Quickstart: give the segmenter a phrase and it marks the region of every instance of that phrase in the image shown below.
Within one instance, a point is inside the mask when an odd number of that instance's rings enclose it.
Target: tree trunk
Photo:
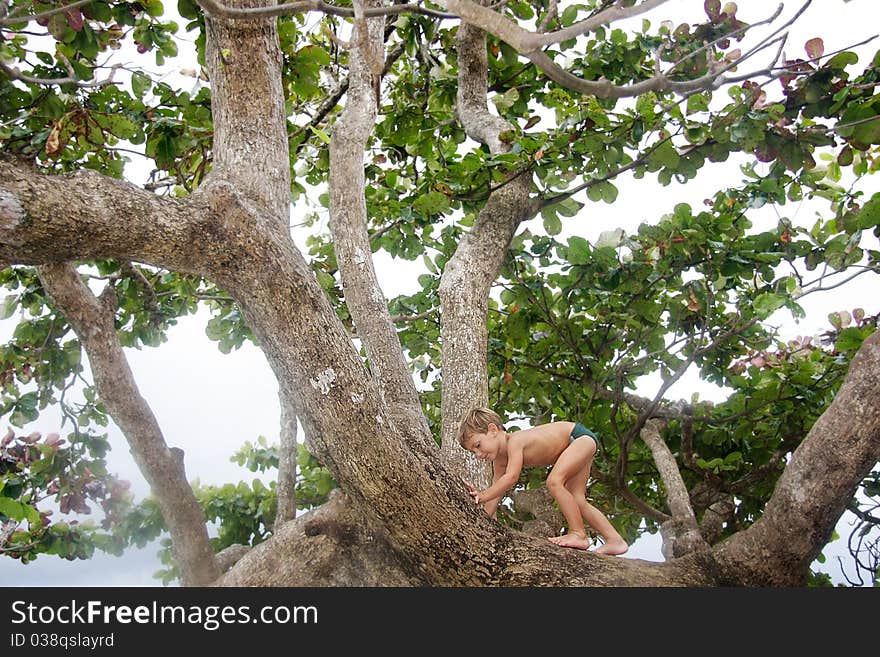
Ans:
[[[531,175],[523,174],[511,179],[494,191],[479,214],[471,231],[465,235],[443,271],[439,292],[441,303],[441,336],[443,367],[442,408],[442,452],[445,464],[479,487],[486,487],[491,480],[491,466],[482,463],[461,447],[457,439],[460,420],[469,409],[488,405],[487,323],[488,301],[492,283],[496,280],[516,229],[522,221],[533,216],[535,209],[529,198],[532,188]],[[489,112],[486,101],[488,95],[486,37],[483,31],[463,23],[456,34],[459,53],[459,85],[457,95],[457,113],[469,136],[487,145],[492,153],[508,152],[510,146],[500,139],[500,134],[512,126]]]

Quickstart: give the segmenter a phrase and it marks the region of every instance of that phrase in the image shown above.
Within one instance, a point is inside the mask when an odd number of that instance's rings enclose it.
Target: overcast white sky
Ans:
[[[169,332],[169,341],[159,349],[126,352],[143,394],[159,420],[169,445],[184,448],[188,477],[210,484],[252,479],[254,475],[229,461],[230,456],[246,441],[262,435],[273,441],[277,440],[278,418],[277,386],[261,352],[249,344],[225,357],[204,335],[207,313],[181,319]],[[620,227],[632,232],[643,221],[653,221],[682,201],[697,207],[717,188],[742,178],[733,162],[702,174],[685,186],[674,183],[666,188],[647,178],[636,185],[621,185],[621,193],[615,205],[591,204],[565,228],[594,241],[602,231]],[[90,561],[69,562],[45,556],[25,567],[10,559],[0,559],[0,580],[6,585],[38,586],[157,585],[151,574],[160,567],[153,548],[131,551],[121,558],[100,555]],[[792,29],[787,50],[790,57],[804,57],[803,44],[815,35],[824,38],[826,52],[846,47],[876,33],[880,21],[880,6],[876,0],[818,0]],[[796,324],[785,314],[778,315],[782,333],[788,337],[811,334],[828,328],[827,313],[833,310],[849,310],[860,305],[869,313],[879,312],[876,278],[863,277],[853,285],[805,303],[809,317]],[[377,264],[387,298],[416,291],[421,264],[393,260],[380,254]],[[145,482],[134,466],[123,438],[114,424],[110,437],[116,447],[109,457],[111,469],[131,481],[139,498],[149,492]],[[655,23],[667,17],[677,22],[691,22],[702,13],[703,0],[674,0],[648,16]],[[740,0],[739,17],[754,22],[771,15],[777,3],[754,0]],[[625,557],[661,561],[659,536],[648,536],[638,542]],[[720,396],[693,377],[682,380],[669,394],[688,399],[696,389],[704,399]],[[780,210],[797,223],[812,224],[813,208],[789,206]],[[29,430],[52,431],[53,416],[47,413]],[[863,65],[880,46],[880,40],[859,48]],[[127,169],[134,182],[144,182],[146,174],[139,162]],[[831,559],[821,568],[842,582],[838,565]],[[184,88],[193,88],[194,79],[171,74],[168,81],[181,80]],[[789,16],[804,3],[786,1],[783,16]],[[0,338],[6,339],[14,327],[10,319],[0,327]],[[763,217],[775,226],[777,218],[768,207]],[[193,66],[182,58],[173,64],[182,70]],[[865,187],[871,193],[880,189],[874,179]],[[294,207],[291,223],[299,223],[300,210]],[[652,395],[652,382],[647,380],[643,394]],[[539,231],[540,219],[529,224],[533,232]],[[844,519],[838,533],[849,535]],[[297,233],[298,244],[303,244],[304,235]]]

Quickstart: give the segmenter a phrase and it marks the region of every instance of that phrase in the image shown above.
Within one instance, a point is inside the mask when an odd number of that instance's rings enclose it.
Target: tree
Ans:
[[[118,550],[165,525],[182,583],[248,585],[343,584],[513,585],[800,585],[859,487],[875,495],[880,425],[876,403],[880,345],[871,309],[840,309],[823,341],[779,342],[767,320],[778,309],[801,313],[799,298],[855,275],[876,274],[880,197],[839,184],[844,173],[858,181],[877,170],[879,56],[858,73],[852,51],[825,53],[821,38],[806,43],[806,58],[790,59],[779,13],[749,26],[734,3],[706,0],[700,24],[649,24],[628,32],[615,24],[660,8],[664,0],[507,3],[493,8],[468,0],[447,0],[434,5],[355,0],[354,4],[179,1],[178,10],[198,36],[201,85],[190,94],[103,57],[129,38],[159,63],[176,54],[176,24],[162,21],[163,4],[94,1],[67,4],[11,2],[2,18],[0,245],[8,316],[23,309],[13,340],[4,350],[4,409],[15,427],[33,420],[48,403],[62,403],[74,430],[65,437],[9,434],[4,440],[3,551],[24,560],[44,551],[76,558],[95,548]],[[161,343],[163,329],[201,302],[216,310],[207,332],[226,352],[249,338],[262,348],[278,381],[284,428],[279,447],[251,446],[239,455],[257,468],[279,465],[278,486],[246,491],[254,500],[250,513],[232,515],[217,491],[192,491],[179,450],[169,449],[125,362],[122,346]],[[540,495],[540,471],[525,475],[500,523],[474,508],[458,478],[487,476],[455,442],[462,412],[490,401],[510,418],[541,420],[576,415],[600,432],[607,458],[592,491],[625,535],[662,528],[667,563],[649,564],[560,549],[529,531],[559,527]],[[620,176],[684,182],[738,152],[750,156],[742,183],[717,192],[700,210],[683,203],[631,236],[609,230],[596,244],[561,232],[594,203],[614,203]],[[88,428],[108,415],[122,428],[154,494],[156,505],[129,509],[123,486],[104,476],[101,438]],[[421,293],[386,302],[370,256],[379,249],[401,258],[425,259]],[[330,235],[314,234],[308,261],[290,239],[290,211],[315,193],[330,213]],[[770,230],[749,230],[757,206],[826,199],[828,213],[808,228],[783,218]],[[74,511],[97,499],[108,509],[108,535],[54,522],[38,507],[48,495]],[[689,369],[733,392],[723,404],[667,400],[664,393]],[[121,179],[127,141],[155,161],[155,179],[143,189]],[[313,491],[313,500],[293,500],[295,415],[306,433],[300,492]],[[81,349],[87,354],[94,381],[77,403],[64,397],[82,371]],[[665,381],[653,400],[634,394],[635,381],[654,371]],[[324,499],[330,475],[340,491],[297,519],[292,508]],[[203,519],[214,514],[232,523],[212,542]],[[771,25],[770,35],[748,46],[755,25]],[[544,231],[519,230],[540,215]]]

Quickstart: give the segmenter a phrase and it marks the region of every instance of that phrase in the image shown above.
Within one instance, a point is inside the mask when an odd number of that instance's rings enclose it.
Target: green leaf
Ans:
[[[570,197],[564,199],[553,206],[559,214],[566,217],[571,217],[576,216],[583,206],[583,204]]]
[[[871,199],[859,210],[857,225],[862,230],[871,228],[880,224],[880,192],[873,195]]]
[[[137,127],[134,122],[123,115],[117,114],[109,116],[109,128],[112,134],[120,139],[127,140],[133,137],[137,131]]]
[[[546,214],[542,213],[543,225],[549,235],[558,235],[562,230],[562,223],[557,215],[548,213]]]
[[[18,295],[7,295],[0,306],[0,319],[7,319],[12,316],[18,306]]]
[[[0,513],[8,518],[19,521],[25,519],[25,514],[24,505],[23,505],[17,501],[7,497],[0,497]]]
[[[207,322],[205,330],[206,336],[213,341],[219,341],[229,333],[229,328],[218,318],[213,318]]]
[[[32,525],[39,523],[41,519],[39,511],[35,508],[29,504],[22,505],[25,518],[28,522]]]
[[[184,18],[192,20],[197,19],[199,15],[199,11],[198,4],[193,0],[178,0],[177,6],[178,8],[178,13]]]
[[[141,0],[140,4],[142,5],[148,14],[154,17],[162,16],[164,12],[164,8],[161,0]]]
[[[423,254],[423,261],[426,267],[430,273],[434,274],[438,274],[439,272],[435,264],[428,254]]]
[[[323,471],[320,474],[316,482],[316,487],[319,494],[324,495],[328,494],[335,486],[335,482],[329,472]]]
[[[602,200],[607,203],[610,204],[615,202],[618,196],[618,190],[616,186],[609,181],[606,181],[599,186]]]
[[[835,343],[835,349],[840,352],[849,351],[854,351],[860,348],[866,336],[863,334],[862,330],[856,327],[851,327],[841,330]]]
[[[428,216],[447,213],[450,209],[449,198],[440,192],[435,191],[431,191],[418,197],[413,204],[413,209],[422,214]]]
[[[144,94],[152,87],[152,79],[145,74],[138,71],[132,74],[131,80],[132,90],[135,96],[139,98],[143,98]]]
[[[687,114],[703,111],[708,111],[709,107],[707,97],[703,94],[695,94],[688,98],[687,105]]]
[[[505,42],[500,42],[500,51],[502,55],[502,59],[506,66],[512,66],[516,64],[520,54],[513,48]]]
[[[654,168],[658,168],[662,167],[672,169],[677,168],[681,160],[680,156],[671,142],[672,141],[665,141],[658,146],[648,157],[648,163]]]
[[[858,63],[858,55],[854,52],[850,51],[846,51],[837,54],[829,59],[824,68],[841,69],[846,68],[846,66],[852,65]]]
[[[520,98],[519,90],[515,87],[508,89],[504,94],[492,96],[492,100],[500,112],[508,111]]]
[[[756,297],[753,303],[753,309],[758,318],[765,319],[776,310],[784,305],[786,297],[776,294],[768,293],[764,293]]]
[[[578,265],[586,265],[590,263],[592,250],[590,244],[586,239],[578,236],[573,236],[568,239],[568,260],[571,264]]]
[[[315,127],[310,125],[309,127],[312,133],[316,135],[322,142],[329,145],[331,141],[330,136],[325,132]]]

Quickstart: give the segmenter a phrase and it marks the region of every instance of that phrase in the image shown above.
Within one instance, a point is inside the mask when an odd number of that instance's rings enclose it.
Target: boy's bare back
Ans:
[[[570,445],[570,436],[574,426],[574,422],[561,421],[546,424],[510,433],[508,440],[508,451],[512,449],[521,449],[523,456],[523,465],[528,467],[553,465],[562,453]],[[507,463],[499,463],[500,466],[505,467]]]

